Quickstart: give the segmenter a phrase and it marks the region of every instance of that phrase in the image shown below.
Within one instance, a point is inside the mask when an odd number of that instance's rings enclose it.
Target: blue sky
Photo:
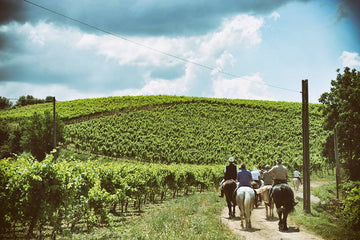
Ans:
[[[186,0],[165,1],[161,0],[106,0],[86,0],[70,1],[40,0],[22,1],[0,0],[0,97],[15,98],[26,94],[39,98],[56,95],[57,101],[108,96],[163,94],[225,98],[254,99],[301,102],[301,80],[309,79],[309,101],[316,103],[322,93],[329,91],[331,80],[336,78],[336,69],[346,67],[360,69],[360,1],[352,0],[227,0],[200,1]],[[47,11],[39,6],[47,8],[105,31],[100,31],[80,23]]]

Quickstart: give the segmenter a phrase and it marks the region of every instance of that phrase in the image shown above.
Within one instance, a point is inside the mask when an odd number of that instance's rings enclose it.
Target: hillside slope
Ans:
[[[174,163],[211,164],[225,163],[229,156],[234,156],[238,163],[245,162],[253,166],[273,165],[278,157],[282,157],[290,169],[302,165],[302,135],[301,104],[294,103],[248,100],[240,100],[162,96],[145,96],[141,97],[126,97],[126,101],[133,102],[123,111],[115,111],[113,115],[94,118],[88,121],[83,121],[73,124],[69,124],[66,128],[66,144],[72,148],[79,150],[121,158],[130,158],[145,162]],[[310,105],[310,128],[311,160],[313,169],[322,168],[321,147],[325,134],[321,126],[322,119],[318,111],[319,105]],[[109,109],[122,109],[115,104],[106,106]]]

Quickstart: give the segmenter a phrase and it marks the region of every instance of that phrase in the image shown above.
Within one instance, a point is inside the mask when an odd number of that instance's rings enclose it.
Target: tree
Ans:
[[[43,160],[47,154],[53,149],[53,128],[54,124],[52,115],[49,111],[45,111],[43,116],[36,113],[28,120],[23,123],[21,140],[20,142],[21,146],[25,151],[29,151],[37,160]],[[56,131],[57,141],[63,141],[63,136],[64,124],[56,115]]]
[[[333,130],[337,127],[338,137],[338,142],[339,156],[342,160],[345,168],[349,170],[349,174],[350,180],[360,180],[360,110],[360,72],[355,69],[351,70],[347,66],[342,75],[339,68],[337,71],[337,79],[330,82],[332,86],[329,93],[323,93],[319,100],[323,105],[323,114],[325,117],[325,123],[324,128],[327,130]],[[329,153],[328,149],[323,151]],[[330,139],[334,135],[329,135]],[[328,139],[327,142],[332,141]],[[331,144],[327,144],[328,147]]]
[[[0,109],[7,109],[12,107],[12,104],[9,99],[0,96]]]
[[[46,98],[46,100],[42,99],[38,99],[34,97],[31,95],[26,95],[28,96],[23,96],[19,97],[19,98],[15,104],[15,107],[20,106],[32,105],[34,104],[45,103],[48,99],[49,97]]]

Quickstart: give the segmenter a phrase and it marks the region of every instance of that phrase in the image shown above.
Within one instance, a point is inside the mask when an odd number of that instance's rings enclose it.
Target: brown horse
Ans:
[[[274,207],[274,203],[271,199],[270,201],[270,191],[272,187],[271,185],[265,185],[258,189],[255,189],[256,193],[260,195],[262,199],[265,203],[266,215],[266,219],[269,219],[274,217],[274,213],[273,211]]]
[[[294,211],[294,194],[292,190],[288,184],[284,183],[280,184],[278,184],[272,187],[272,195],[275,205],[276,206],[279,219],[279,229],[280,231],[284,231],[288,230],[287,223],[287,217],[290,212]]]
[[[225,196],[225,197],[229,211],[229,218],[235,217],[235,210],[236,202],[234,196],[234,191],[236,188],[236,184],[235,180],[231,179],[230,180],[226,180],[223,185],[223,189]]]

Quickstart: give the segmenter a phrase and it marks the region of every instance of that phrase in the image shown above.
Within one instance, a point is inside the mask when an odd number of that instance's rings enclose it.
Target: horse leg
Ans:
[[[235,204],[232,204],[232,217],[235,217],[235,206],[236,208]]]
[[[269,206],[265,205],[266,213],[266,219],[270,218],[269,217],[268,212],[268,207]]]
[[[278,208],[277,207],[277,212],[279,219],[279,224],[278,222],[280,232],[283,228],[283,211],[282,207]]]
[[[285,211],[284,210],[283,217],[283,229],[281,230],[286,231],[288,230],[287,223],[287,219],[288,213]]]
[[[243,228],[244,227],[243,222],[243,214],[244,214],[240,206],[239,205],[240,215],[241,227]]]

